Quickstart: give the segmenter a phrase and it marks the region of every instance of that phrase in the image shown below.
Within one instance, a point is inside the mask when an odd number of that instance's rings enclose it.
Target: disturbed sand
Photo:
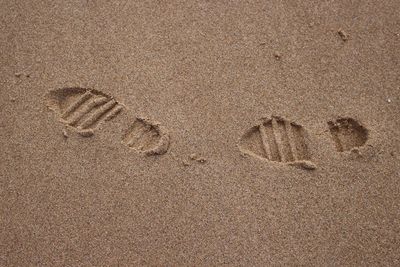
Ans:
[[[400,2],[396,0],[351,2],[345,1],[22,1],[0,1],[0,116],[0,266],[112,266],[159,265],[165,266],[200,265],[307,265],[400,266]]]

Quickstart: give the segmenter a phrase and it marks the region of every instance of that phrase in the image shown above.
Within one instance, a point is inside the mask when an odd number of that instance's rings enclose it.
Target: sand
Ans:
[[[280,266],[354,266],[400,266],[400,2],[396,0],[378,1],[80,1],[17,1],[5,0],[0,2],[0,116],[0,266]]]

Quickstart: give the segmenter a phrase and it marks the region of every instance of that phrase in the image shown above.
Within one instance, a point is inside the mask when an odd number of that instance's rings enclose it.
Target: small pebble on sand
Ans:
[[[278,52],[274,52],[274,54],[273,54],[276,60],[280,60],[282,57],[282,55]]]
[[[67,139],[68,137],[68,133],[67,129],[63,129],[62,133],[64,138]]]
[[[348,41],[349,37],[349,33],[348,35],[344,30],[340,29],[339,29],[337,33],[338,33],[341,38],[344,42]]]
[[[189,157],[190,159],[201,163],[205,163],[206,161],[207,160],[203,157],[202,157],[195,153],[191,154]]]

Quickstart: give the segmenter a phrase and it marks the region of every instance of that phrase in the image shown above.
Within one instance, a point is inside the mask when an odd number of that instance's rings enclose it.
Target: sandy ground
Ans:
[[[15,1],[1,0],[0,5],[0,128],[0,266],[123,266],[146,265],[178,266],[187,265],[307,265],[400,266],[400,4],[398,0],[376,1],[74,1]],[[85,93],[114,100],[123,111],[108,121],[96,120],[99,124],[83,134],[80,129],[89,123],[74,124],[61,118]],[[72,115],[90,116],[87,110]],[[290,136],[299,129],[302,137]],[[295,164],[302,159],[312,165]]]

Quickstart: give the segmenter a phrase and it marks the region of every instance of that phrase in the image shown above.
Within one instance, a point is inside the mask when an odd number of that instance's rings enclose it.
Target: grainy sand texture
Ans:
[[[0,266],[382,266],[400,266],[400,0],[371,1],[324,0],[288,1],[275,0],[255,1],[165,1],[45,0],[30,1],[0,0]]]

